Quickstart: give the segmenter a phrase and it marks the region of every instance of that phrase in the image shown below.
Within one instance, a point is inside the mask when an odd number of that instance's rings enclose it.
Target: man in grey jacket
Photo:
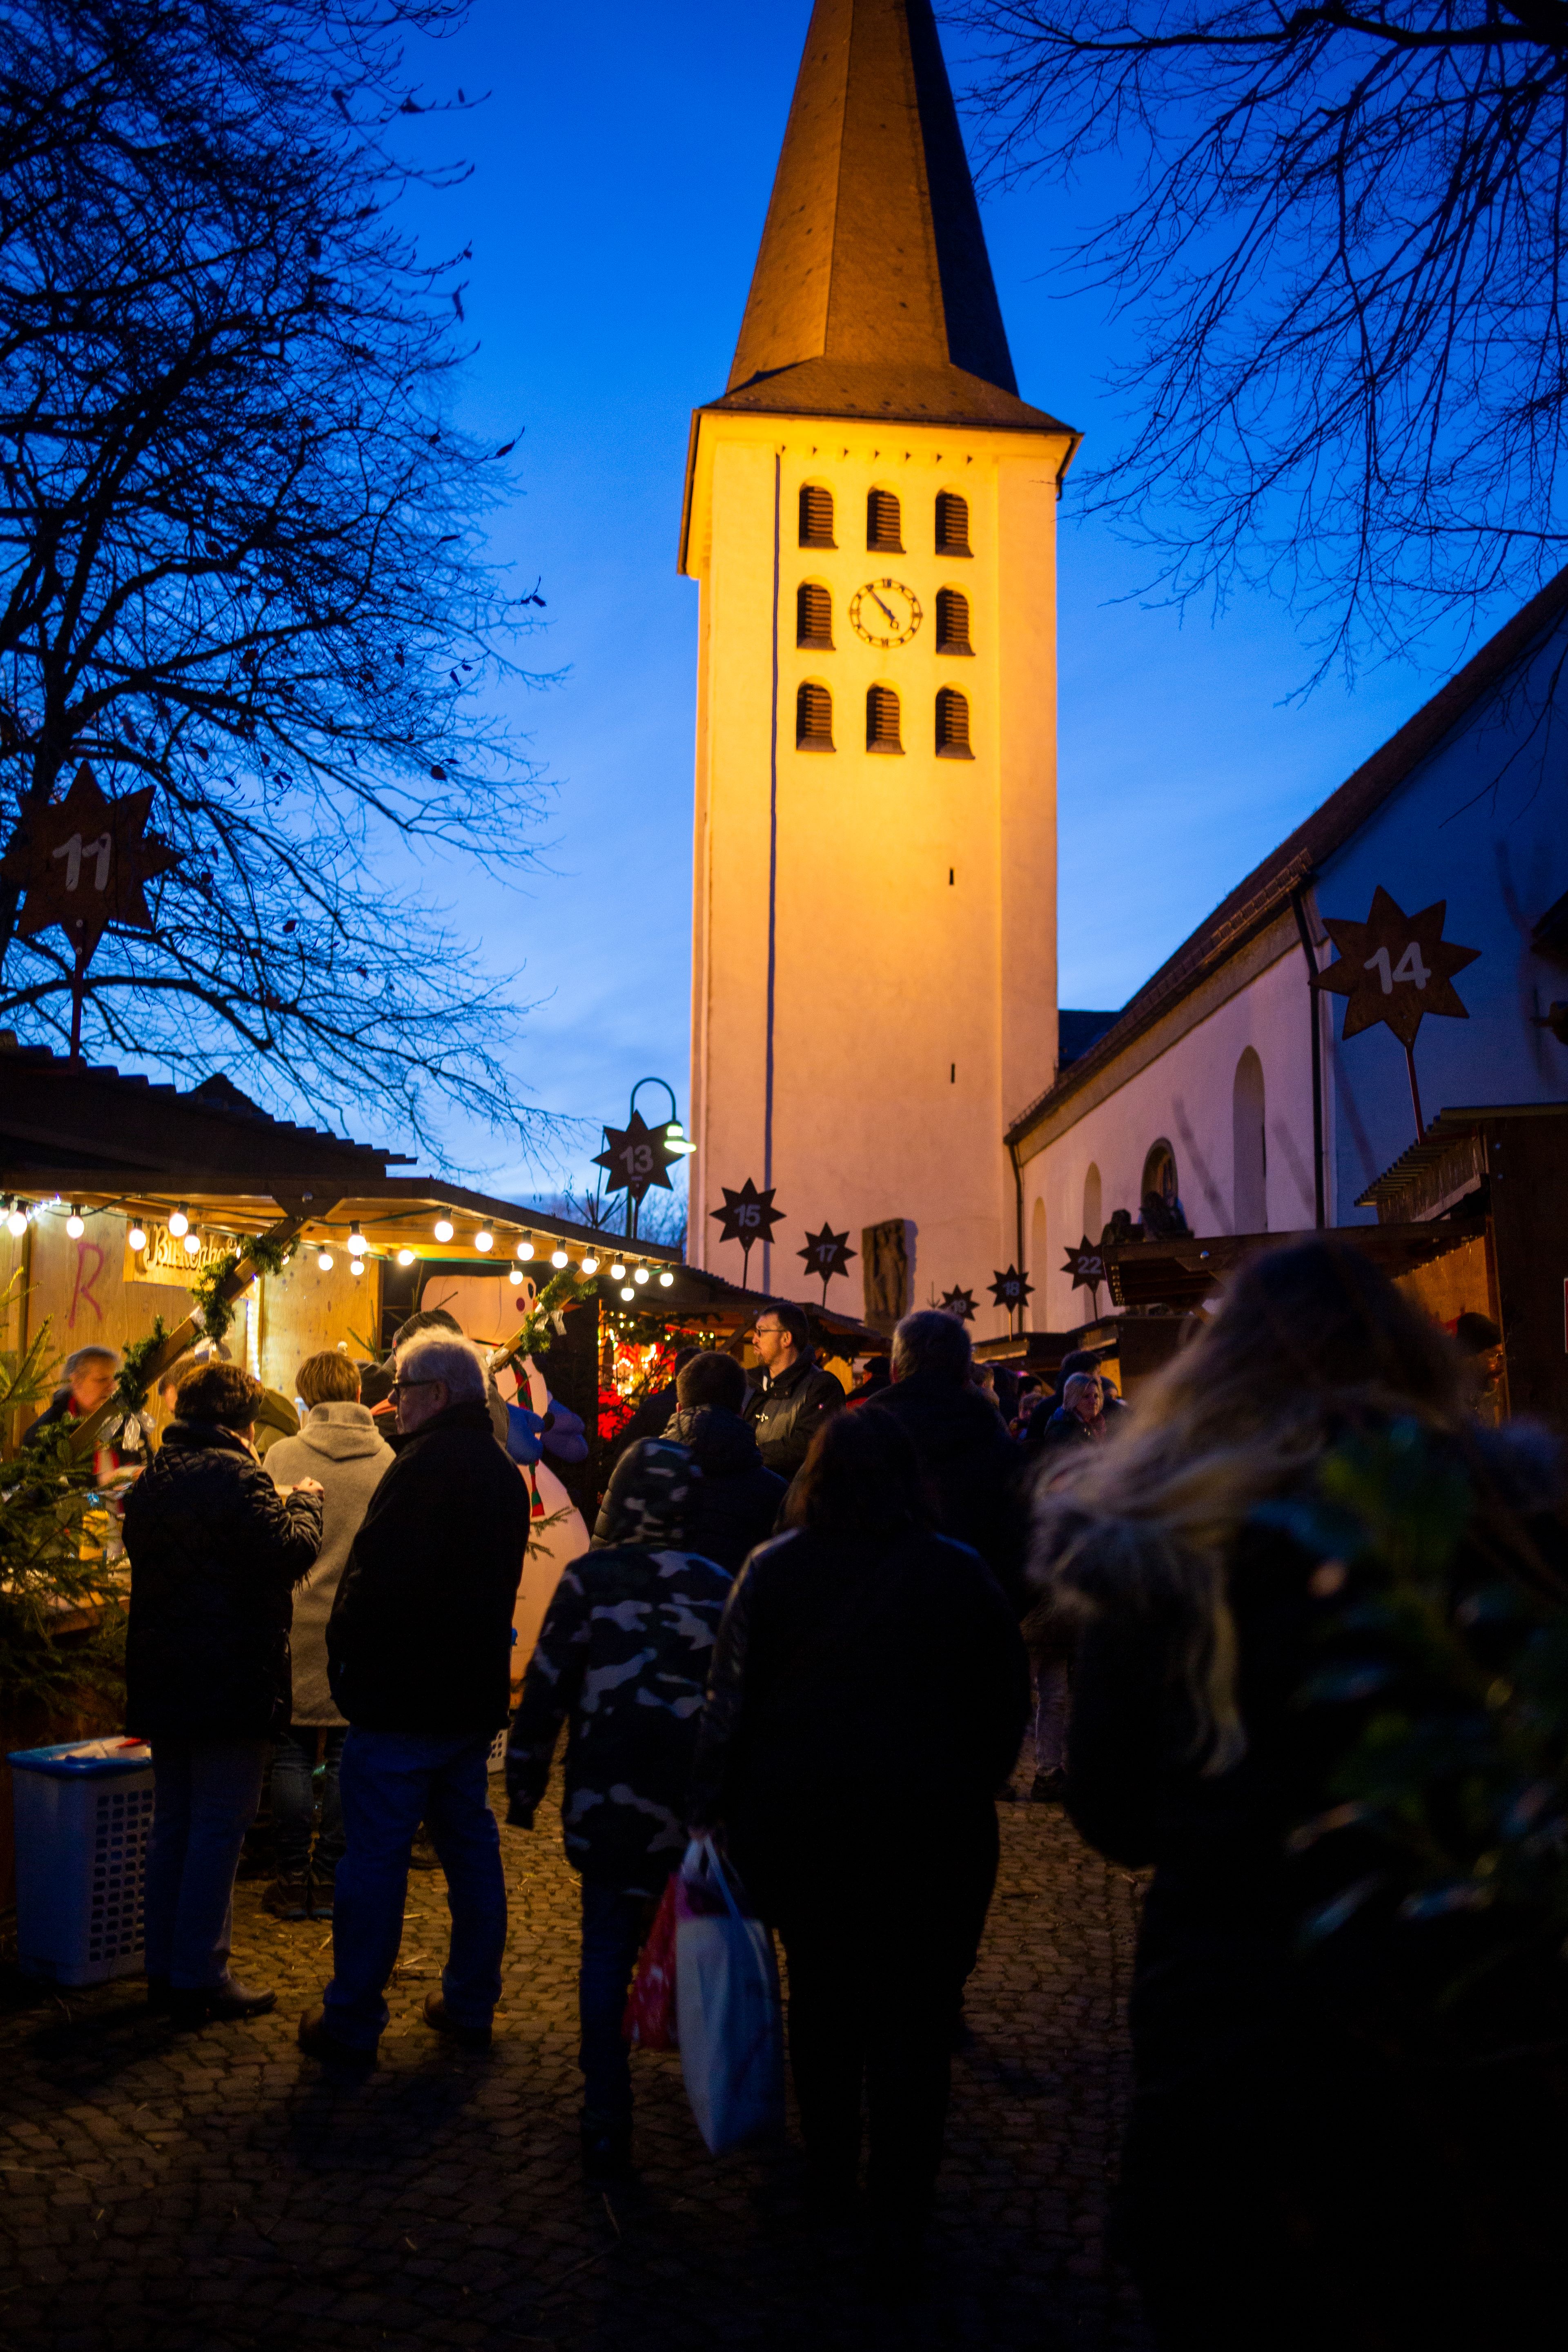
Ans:
[[[345,1354],[324,1350],[300,1366],[295,1385],[308,1413],[298,1436],[279,1439],[268,1451],[265,1467],[284,1491],[306,1476],[321,1482],[324,1507],[323,1539],[309,1582],[296,1592],[291,1639],[293,1678],[292,1720],[275,1748],[271,1779],[278,1875],[263,1898],[268,1908],[285,1920],[332,1917],[335,1869],[345,1847],[338,1780],[346,1725],[332,1701],[327,1673],[326,1628],[347,1559],[372,1497],[395,1456],[360,1396],[360,1369]],[[319,1742],[324,1751],[320,1826],[313,1847],[314,1777]]]

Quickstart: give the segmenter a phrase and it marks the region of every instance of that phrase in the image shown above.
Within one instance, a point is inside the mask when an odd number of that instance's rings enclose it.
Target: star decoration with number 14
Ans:
[[[1407,1049],[1412,1048],[1425,1013],[1468,1019],[1468,1010],[1452,984],[1453,975],[1478,959],[1481,950],[1443,942],[1446,899],[1407,917],[1387,891],[1377,886],[1366,922],[1323,917],[1324,928],[1339,953],[1339,961],[1314,976],[1314,987],[1347,997],[1342,1035],[1346,1038],[1384,1022]]]

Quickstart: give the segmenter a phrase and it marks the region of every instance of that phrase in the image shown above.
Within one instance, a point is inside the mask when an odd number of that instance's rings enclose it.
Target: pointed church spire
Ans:
[[[716,406],[790,413],[876,415],[917,420],[1058,425],[1020,401],[955,109],[929,0],[816,0],[728,391]]]

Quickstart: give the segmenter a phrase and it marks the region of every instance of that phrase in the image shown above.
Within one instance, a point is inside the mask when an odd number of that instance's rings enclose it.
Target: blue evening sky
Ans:
[[[689,412],[724,387],[809,13],[809,0],[688,1],[680,7],[479,0],[466,30],[428,58],[427,89],[490,93],[478,112],[428,128],[437,151],[466,152],[475,174],[455,194],[420,200],[431,244],[473,245],[463,303],[478,348],[460,392],[460,420],[501,442],[524,426],[519,499],[495,520],[494,542],[526,589],[542,574],[549,623],[527,655],[560,682],[514,698],[553,792],[547,866],[522,887],[479,885],[455,871],[429,875],[502,968],[522,963],[531,1013],[519,1099],[594,1122],[622,1116],[630,1083],[649,1071],[670,1078],[686,1109],[689,1021],[689,837],[698,588],[675,572]],[[1092,523],[1075,524],[1069,488],[1060,544],[1060,1002],[1070,1006],[1118,1007],[1232,885],[1434,690],[1433,672],[1394,666],[1288,703],[1311,663],[1287,609],[1261,596],[1238,603],[1219,622],[1137,602],[1141,558]],[[1118,423],[1102,379],[1115,351],[1100,297],[1057,294],[1075,214],[1058,191],[1033,188],[984,201],[985,224],[1022,394],[1085,430],[1097,452],[1114,445]],[[451,1159],[484,1166],[497,1190],[530,1190],[555,1180],[499,1140],[452,1130]]]

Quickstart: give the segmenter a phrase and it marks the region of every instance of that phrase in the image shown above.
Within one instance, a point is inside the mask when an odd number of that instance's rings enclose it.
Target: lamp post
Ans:
[[[654,1076],[641,1078],[632,1087],[626,1127],[622,1130],[605,1127],[605,1149],[594,1162],[610,1171],[609,1191],[625,1190],[627,1195],[626,1234],[629,1241],[637,1238],[640,1202],[647,1190],[656,1184],[670,1189],[668,1169],[677,1159],[691,1154],[696,1149],[687,1139],[679,1118],[675,1092],[667,1080]],[[650,1128],[637,1110],[637,1097],[641,1089],[649,1084],[663,1087],[668,1098],[669,1118],[663,1127]]]

